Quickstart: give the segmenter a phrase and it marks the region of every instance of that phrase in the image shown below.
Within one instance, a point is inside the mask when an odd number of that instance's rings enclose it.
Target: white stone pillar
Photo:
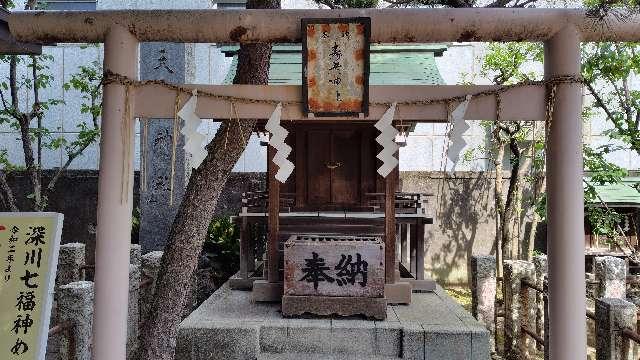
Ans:
[[[94,283],[87,281],[78,281],[61,286],[58,290],[59,294],[58,305],[60,324],[70,326],[69,331],[65,331],[65,335],[61,336],[63,345],[58,358],[63,359],[91,360],[92,328],[92,323],[94,292]]]
[[[563,84],[557,86],[553,115],[546,140],[547,152],[547,231],[549,279],[550,344],[548,350],[551,360],[578,359],[585,359],[587,343],[586,334],[586,293],[584,277],[584,234],[582,132],[581,106],[582,96],[580,84]],[[575,76],[580,75],[580,37],[578,32],[573,26],[566,26],[545,43],[545,79],[566,75]]]
[[[626,263],[624,259],[610,256],[606,256],[602,257],[594,257],[594,272],[597,283],[596,298],[613,298],[626,299]]]
[[[97,234],[95,264],[95,306],[93,336],[94,360],[125,359],[126,356],[129,282],[129,267],[133,198],[133,165],[135,124],[132,118],[126,119],[127,105],[128,100],[130,111],[134,108],[131,94],[126,99],[126,87],[119,84],[106,84],[103,91],[103,105],[101,127],[97,222]],[[114,25],[106,35],[104,47],[104,69],[126,76],[137,79],[138,59],[138,40],[125,28]]]

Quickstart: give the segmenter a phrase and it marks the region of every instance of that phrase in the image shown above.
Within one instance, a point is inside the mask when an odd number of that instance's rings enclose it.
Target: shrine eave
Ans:
[[[296,43],[301,41],[300,19],[307,18],[371,17],[372,24],[371,43],[405,43],[515,41],[547,41],[567,26],[577,29],[582,41],[640,41],[640,16],[634,14],[621,20],[612,15],[601,19],[592,18],[585,9],[502,9],[468,8],[463,9],[345,9],[335,10],[317,9],[311,10],[273,9],[247,10],[110,10],[88,11],[18,11],[8,15],[8,22],[11,33],[18,41],[40,43],[67,42],[103,42],[110,28],[115,25],[126,28],[140,41],[157,41],[199,43]]]

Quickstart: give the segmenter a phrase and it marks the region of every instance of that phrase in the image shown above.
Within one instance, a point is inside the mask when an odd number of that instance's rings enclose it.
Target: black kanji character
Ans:
[[[341,95],[339,91],[336,91],[336,100],[337,102],[341,102],[342,100]]]
[[[27,250],[24,265],[26,265],[29,263],[33,265],[35,264],[39,269],[41,265],[42,249],[43,248],[38,248],[37,251],[33,248],[30,252],[28,251]]]
[[[12,234],[16,234],[19,230],[19,228],[18,227],[14,225],[15,226],[12,226],[11,230],[10,230]]]
[[[36,305],[34,292],[32,291],[23,292],[21,291],[18,296],[16,306],[17,310],[22,311],[32,311],[34,310]]]
[[[19,338],[18,338],[14,346],[9,350],[15,355],[21,355],[25,353],[29,350],[29,348],[27,344]]]
[[[333,79],[331,79],[330,78],[329,83],[331,83],[337,86],[338,85],[341,83],[341,78],[337,76]]]
[[[334,70],[338,70],[343,67],[342,66],[339,62],[335,61],[334,61],[332,66],[329,70],[329,71]]]
[[[340,262],[335,266],[335,270],[339,270],[336,274],[337,279],[336,281],[339,286],[342,286],[348,284],[354,285],[358,275],[361,275],[361,281],[357,282],[364,288],[367,284],[367,280],[368,263],[361,258],[361,254],[356,253],[356,260],[354,263],[351,255],[346,256],[342,253]]]
[[[28,269],[26,270],[25,271],[25,276],[21,277],[20,276],[20,280],[24,281],[25,288],[26,287],[32,289],[38,288],[38,285],[36,284],[32,284],[30,283],[30,279],[38,277],[40,275],[37,273],[31,273]]]
[[[342,51],[340,51],[339,46],[336,41],[334,44],[332,47],[332,51],[329,55],[331,59],[335,62],[341,59],[342,55]]]
[[[305,281],[314,283],[314,289],[318,290],[318,285],[320,281],[334,282],[334,279],[325,273],[325,271],[330,269],[330,267],[326,266],[324,259],[319,257],[318,253],[312,252],[312,259],[305,259],[305,263],[306,267],[301,270],[306,274],[298,281]]]
[[[45,230],[44,226],[36,226],[28,228],[31,230],[31,233],[27,233],[28,238],[25,242],[25,245],[32,244],[35,246],[44,245],[45,243],[44,238],[45,234]]]
[[[31,319],[30,315],[28,314],[27,313],[23,319],[21,314],[20,313],[14,321],[14,324],[12,330],[15,334],[18,334],[22,329],[24,335],[25,333],[26,335],[29,329],[33,324],[33,319]]]
[[[168,59],[166,55],[166,51],[165,49],[161,49],[159,50],[160,56],[157,60],[158,60],[158,65],[153,69],[157,70],[161,68],[161,67],[171,74],[173,74],[174,70],[170,68],[167,64]]]

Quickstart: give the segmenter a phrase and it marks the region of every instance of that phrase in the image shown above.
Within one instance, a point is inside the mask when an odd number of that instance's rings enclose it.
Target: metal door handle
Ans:
[[[327,168],[332,170],[337,168],[343,165],[342,164],[341,162],[326,162],[325,165]]]

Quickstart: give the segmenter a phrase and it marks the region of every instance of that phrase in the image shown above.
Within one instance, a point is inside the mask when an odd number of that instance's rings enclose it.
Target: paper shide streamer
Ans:
[[[465,121],[464,116],[469,103],[471,99],[471,95],[467,95],[466,99],[457,106],[454,111],[451,112],[449,121],[452,123],[452,129],[449,134],[449,138],[451,142],[447,150],[447,167],[454,171],[460,157],[460,153],[467,143],[464,139],[463,134],[470,128],[469,124]]]
[[[191,155],[191,166],[195,169],[199,167],[199,166],[206,157],[208,153],[205,147],[206,145],[206,137],[198,132],[197,130],[202,121],[195,112],[197,104],[197,91],[194,90],[191,97],[178,112],[178,116],[184,120],[184,125],[180,131],[184,136],[185,140],[184,151]]]
[[[284,183],[292,173],[295,165],[287,159],[292,151],[291,147],[284,142],[289,132],[280,124],[282,109],[282,105],[280,102],[276,107],[265,126],[265,128],[271,135],[269,142],[270,145],[277,150],[272,162],[279,167],[275,177],[279,182]]]
[[[377,143],[381,145],[383,148],[381,152],[377,154],[377,158],[381,160],[384,163],[379,167],[377,171],[381,176],[386,178],[389,173],[399,164],[398,160],[395,156],[400,146],[394,141],[399,132],[392,124],[396,108],[397,103],[394,102],[374,126],[381,132],[376,139]]]

